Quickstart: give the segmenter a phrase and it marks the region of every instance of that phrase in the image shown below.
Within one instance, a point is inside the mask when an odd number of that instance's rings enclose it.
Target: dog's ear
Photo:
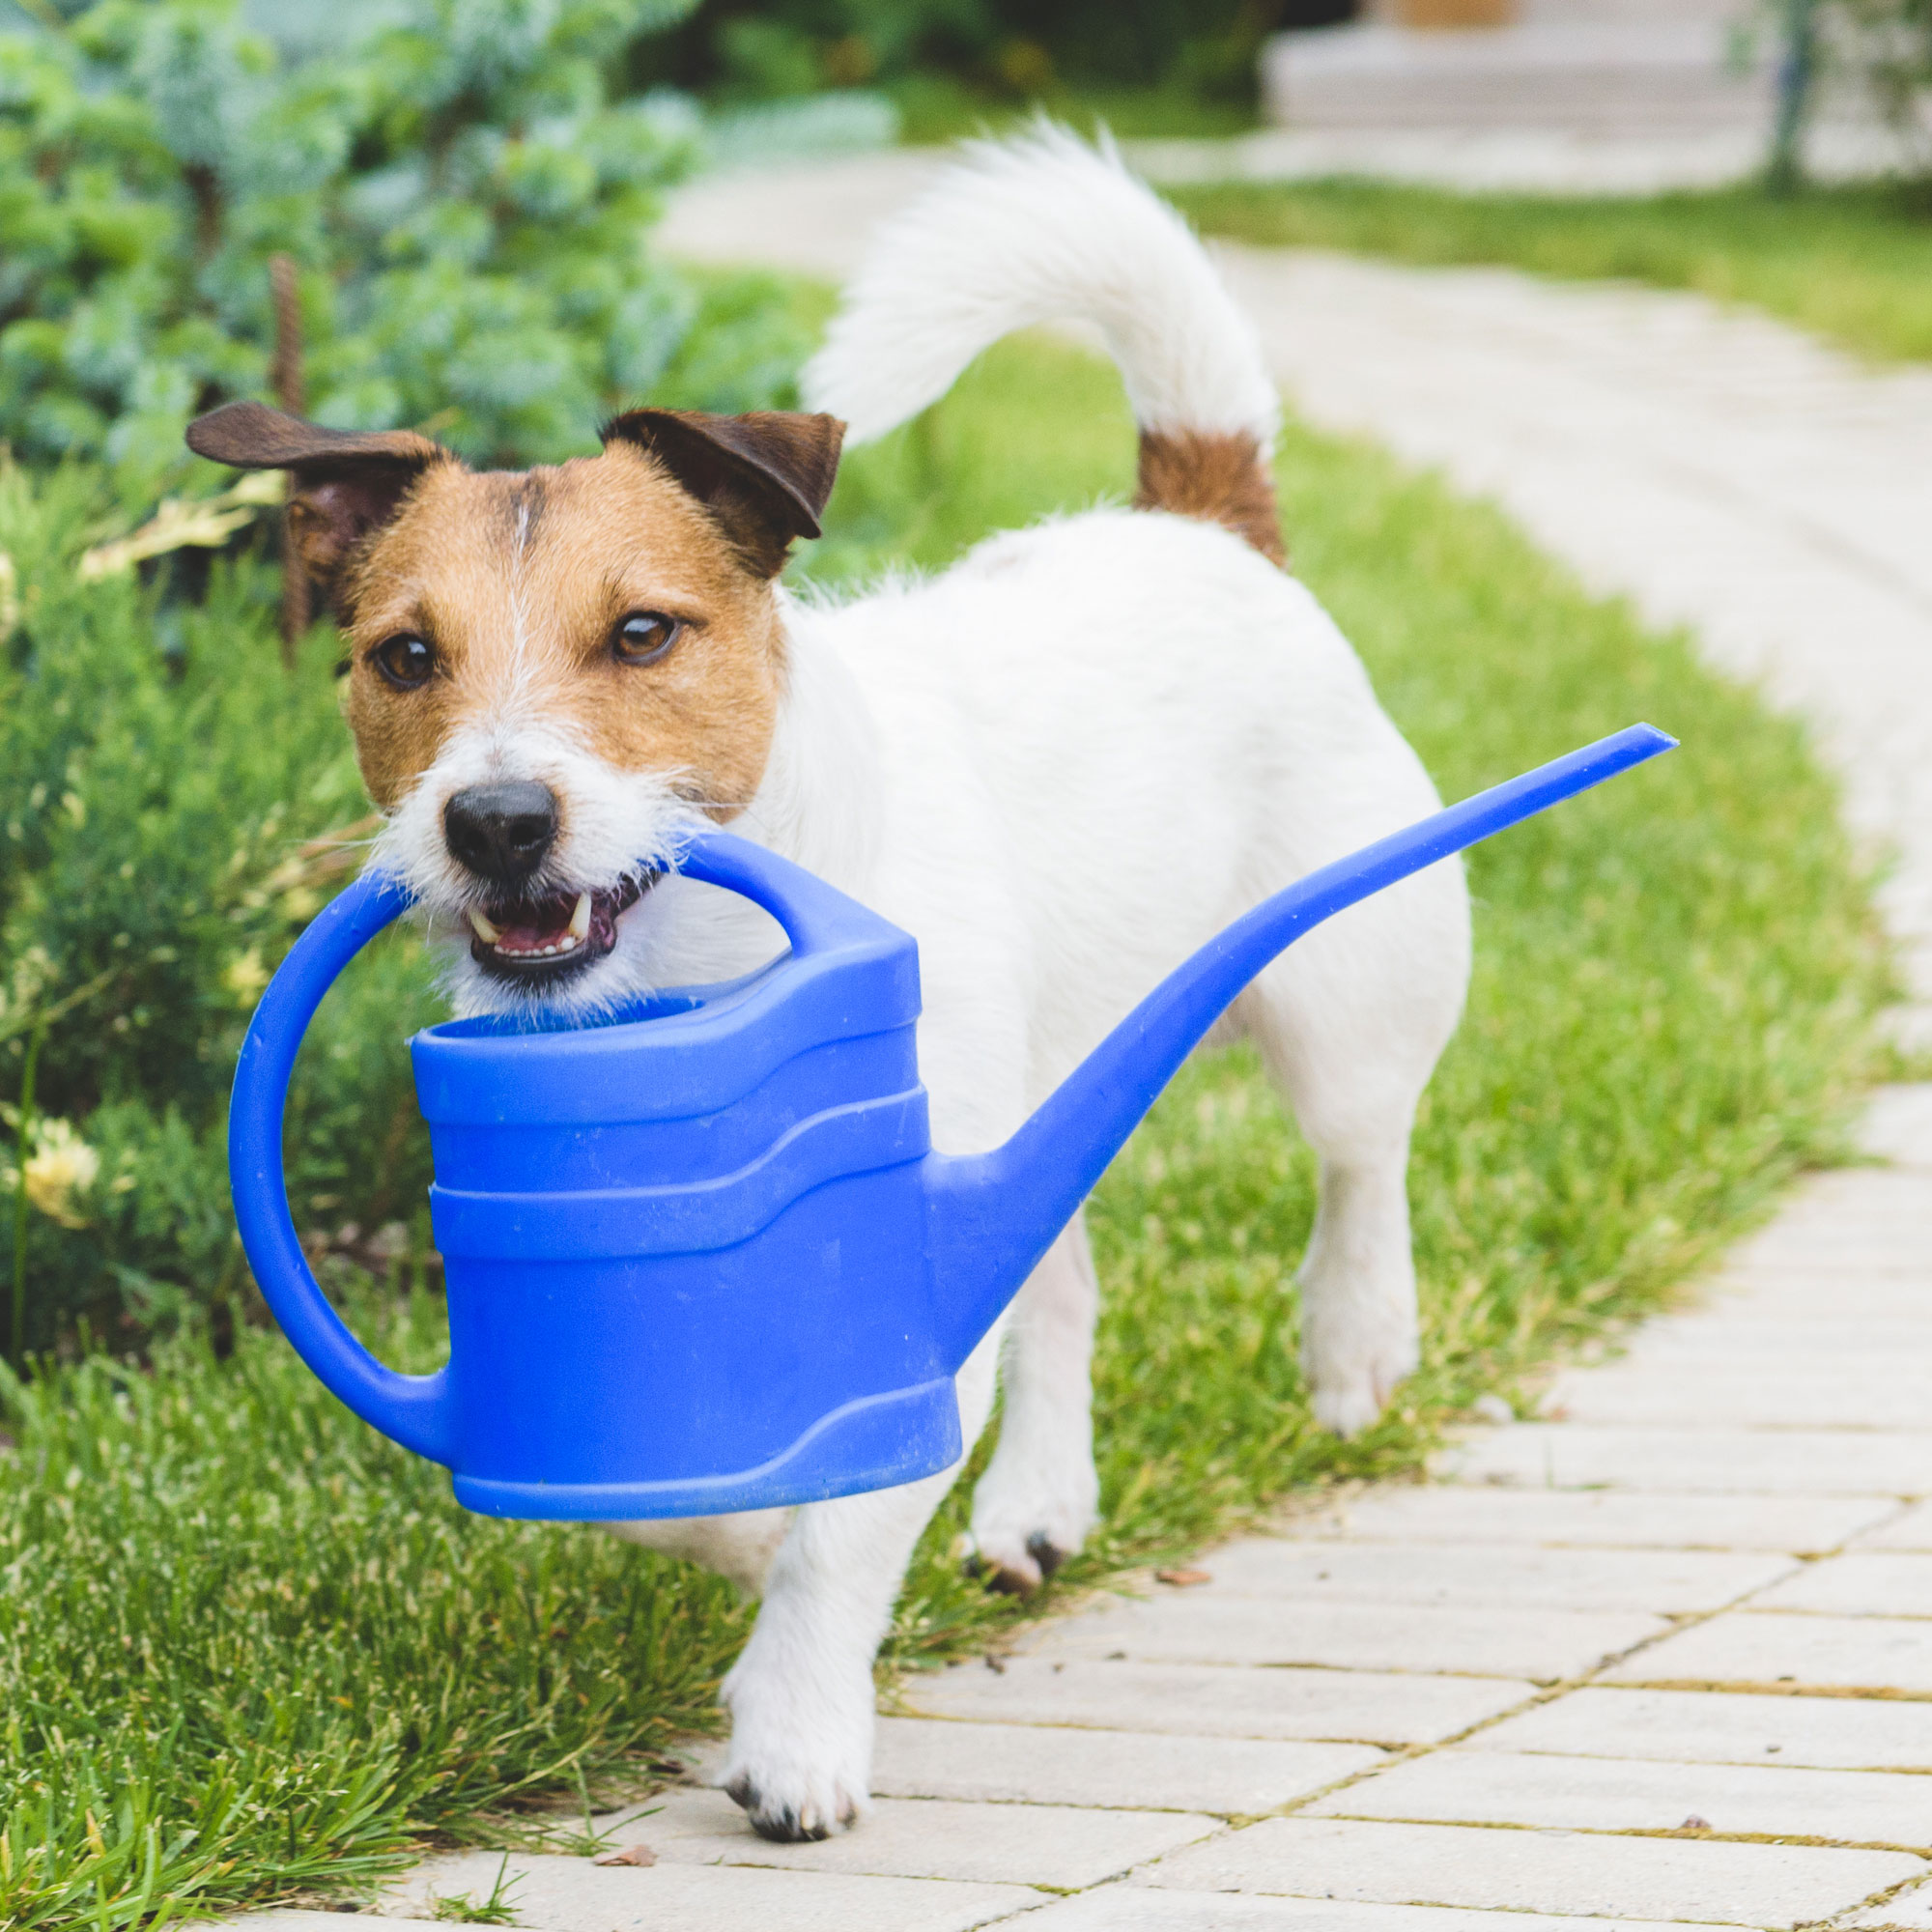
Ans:
[[[239,401],[223,406],[189,424],[185,437],[190,449],[206,458],[239,469],[290,470],[294,484],[288,507],[289,535],[305,572],[320,584],[333,587],[349,554],[364,537],[392,519],[405,494],[431,464],[455,460],[437,443],[413,431],[346,432],[314,425],[253,401]]]
[[[792,539],[821,535],[819,519],[834,486],[845,424],[832,415],[777,412],[729,415],[644,408],[619,415],[604,426],[603,442],[628,441],[657,457],[683,487],[712,512],[754,570],[769,578],[782,569]]]

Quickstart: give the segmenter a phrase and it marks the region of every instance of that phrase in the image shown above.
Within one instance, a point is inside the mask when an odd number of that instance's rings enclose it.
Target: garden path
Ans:
[[[1366,1491],[1207,1555],[1208,1581],[1145,1587],[1029,1633],[1012,1657],[914,1679],[881,1727],[875,1815],[857,1833],[817,1846],[764,1845],[723,1795],[694,1783],[608,1824],[656,1856],[649,1868],[512,1857],[518,1921],[557,1932],[951,1931],[1024,1917],[1045,1932],[1634,1932],[1667,1925],[1932,1927],[1932,1085],[1883,1093],[1865,1123],[1875,1165],[1814,1177],[1728,1264],[1698,1306],[1646,1325],[1620,1359],[1564,1373],[1536,1420],[1472,1430],[1443,1456],[1434,1486]],[[1785,329],[1684,298],[1230,249],[1224,259],[1297,407],[1492,496],[1597,588],[1630,595],[1653,620],[1692,625],[1709,655],[1808,719],[1844,779],[1855,824],[1900,854],[1885,903],[1905,946],[1922,1037],[1932,1011],[1932,376],[1867,374]],[[867,214],[897,198],[922,163],[889,156],[873,174],[708,184],[678,212],[672,235],[687,251],[840,271]],[[385,1909],[400,1918],[493,1889],[496,1854],[429,1861]],[[249,1924],[322,1932],[327,1915],[269,1914]]]

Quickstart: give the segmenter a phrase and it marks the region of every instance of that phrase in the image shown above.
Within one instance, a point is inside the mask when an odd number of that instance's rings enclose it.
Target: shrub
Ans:
[[[1264,35],[1277,27],[1340,21],[1355,10],[1350,0],[706,0],[673,37],[673,71],[681,82],[737,98],[770,98],[900,79],[923,68],[943,70],[1014,96],[1048,94],[1059,81],[1093,86],[1185,87],[1209,96],[1247,98],[1253,92],[1256,56]]]
[[[306,1],[98,0],[71,19],[0,29],[0,434],[25,459],[104,458],[126,500],[149,501],[185,467],[180,433],[189,416],[227,398],[266,391],[274,331],[269,259],[285,252],[297,266],[310,414],[342,428],[422,424],[469,459],[490,462],[550,460],[574,450],[602,412],[679,383],[675,363],[700,319],[706,358],[728,361],[730,324],[645,246],[661,192],[693,163],[700,123],[688,99],[662,92],[622,99],[626,63],[695,0],[372,0],[326,16]]]
[[[355,864],[368,814],[321,649],[285,672],[273,636],[274,583],[254,519],[279,484],[162,509],[129,543],[127,524],[165,487],[208,487],[181,443],[190,414],[270,384],[272,254],[296,263],[310,414],[342,427],[421,424],[473,462],[552,461],[589,447],[599,414],[639,398],[733,411],[787,402],[806,337],[793,298],[768,276],[678,277],[646,246],[661,189],[692,163],[699,117],[679,96],[624,97],[626,59],[693,0],[367,0],[325,20],[305,0],[43,0],[30,22],[0,28],[0,434],[24,465],[0,468],[0,1185],[20,1214],[0,1220],[0,1269],[28,1291],[26,1341],[44,1347],[79,1322],[148,1327],[245,1283],[228,1207],[222,1141],[226,1091],[246,1012],[290,941]],[[419,952],[400,935],[376,946],[328,1003],[305,1057],[291,1113],[291,1193],[307,1226],[377,1228],[419,1204],[428,1163],[399,1040],[434,1010]]]
[[[28,1342],[44,1347],[71,1321],[152,1322],[243,1281],[228,1208],[222,1141],[226,1091],[244,1021],[270,967],[358,858],[368,810],[333,697],[327,654],[313,651],[292,676],[281,668],[268,564],[249,551],[213,561],[201,603],[168,602],[166,581],[84,575],[79,562],[112,504],[99,473],[71,465],[40,479],[13,465],[0,470],[0,549],[12,562],[11,633],[0,646],[0,1098],[17,1099],[29,1051],[40,1035],[35,1101],[43,1125],[22,1150],[14,1114],[12,1165],[42,1184],[27,1221]],[[419,950],[404,935],[380,945],[323,1014],[291,1120],[294,1197],[304,1223],[375,1225],[417,1200],[427,1171],[398,1039],[434,1011]]]

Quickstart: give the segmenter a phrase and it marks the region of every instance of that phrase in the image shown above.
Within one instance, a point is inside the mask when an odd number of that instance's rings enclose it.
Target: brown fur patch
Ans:
[[[1277,565],[1287,564],[1272,479],[1257,440],[1247,433],[1141,432],[1135,508],[1159,510],[1223,525]]]
[[[629,441],[652,454],[708,509],[739,546],[750,566],[770,577],[782,569],[793,538],[821,535],[819,521],[836,477],[845,424],[832,415],[758,411],[738,415],[642,408],[614,418],[603,428],[604,442]]]
[[[239,401],[221,407],[188,425],[185,440],[197,454],[240,469],[287,469],[292,478],[287,517],[288,535],[307,579],[326,589],[340,617],[347,614],[338,590],[355,551],[376,528],[388,522],[425,469],[456,462],[451,454],[415,431],[344,432],[313,424],[252,401]]]
[[[730,819],[750,799],[763,775],[783,679],[781,636],[770,582],[749,567],[737,544],[654,456],[619,439],[601,455],[522,473],[473,473],[451,462],[430,467],[386,525],[351,559],[351,664],[346,705],[366,784],[379,806],[391,808],[460,727],[492,722],[555,724],[619,771],[660,773],[718,820]],[[623,665],[610,648],[613,627],[634,611],[664,611],[686,627],[667,657],[649,666]],[[395,690],[369,659],[376,645],[401,632],[422,636],[438,654],[439,669],[424,687]]]

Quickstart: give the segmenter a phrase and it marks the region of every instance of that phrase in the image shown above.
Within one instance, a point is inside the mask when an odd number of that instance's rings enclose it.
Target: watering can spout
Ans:
[[[1190,957],[1133,1009],[1006,1144],[986,1153],[965,1157],[927,1156],[928,1253],[944,1359],[955,1373],[1056,1239],[1159,1093],[1220,1014],[1277,954],[1313,926],[1377,892],[1548,807],[1675,747],[1677,741],[1649,724],[1637,724],[1463,802],[1311,874],[1255,908]]]

